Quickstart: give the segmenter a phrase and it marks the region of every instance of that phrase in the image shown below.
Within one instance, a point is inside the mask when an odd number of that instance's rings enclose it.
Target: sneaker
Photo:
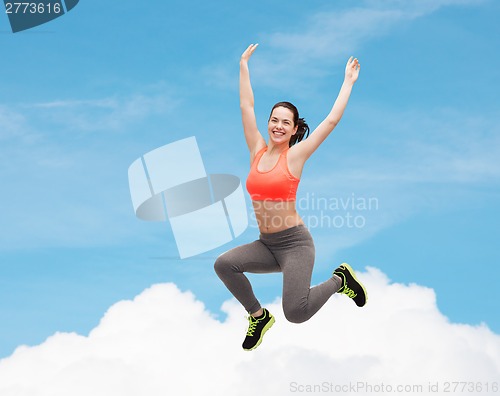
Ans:
[[[367,293],[365,287],[358,281],[352,268],[347,264],[343,262],[332,274],[339,276],[342,280],[342,285],[338,291],[338,293],[344,294],[353,299],[357,306],[361,307],[365,305],[367,301]]]
[[[249,351],[256,349],[260,345],[262,341],[263,337],[267,330],[271,328],[275,321],[275,318],[270,314],[268,310],[264,308],[263,310],[264,312],[262,316],[258,318],[255,318],[250,315],[248,317],[249,323],[249,327],[247,332],[246,337],[242,345],[244,350]]]

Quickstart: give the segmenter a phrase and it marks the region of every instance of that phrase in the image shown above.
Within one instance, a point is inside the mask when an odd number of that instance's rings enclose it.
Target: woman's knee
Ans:
[[[216,260],[214,264],[214,269],[216,273],[220,276],[222,274],[234,271],[233,267],[233,263],[229,256],[226,251],[226,253],[221,254]]]
[[[306,321],[309,319],[307,315],[306,314],[305,310],[298,306],[288,306],[284,305],[283,308],[285,318],[289,321],[289,322],[298,324]]]

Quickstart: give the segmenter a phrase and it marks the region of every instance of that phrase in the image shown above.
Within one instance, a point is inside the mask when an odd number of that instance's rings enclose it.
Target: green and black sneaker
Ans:
[[[256,349],[261,343],[264,335],[272,326],[275,322],[275,318],[270,314],[268,310],[264,308],[263,311],[265,312],[259,317],[255,318],[250,315],[248,317],[249,323],[249,327],[247,332],[246,337],[242,345],[244,350],[249,351]]]
[[[368,297],[365,287],[357,279],[353,270],[347,263],[343,263],[332,273],[340,277],[342,281],[342,285],[337,293],[346,294],[349,298],[353,299],[357,306],[361,307],[365,305],[367,301]]]

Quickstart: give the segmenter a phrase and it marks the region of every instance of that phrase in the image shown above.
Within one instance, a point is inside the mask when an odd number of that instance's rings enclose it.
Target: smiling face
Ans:
[[[268,132],[271,140],[276,144],[280,144],[289,143],[290,139],[297,131],[297,126],[294,122],[294,116],[293,112],[289,109],[281,106],[274,108],[269,119],[268,124]]]

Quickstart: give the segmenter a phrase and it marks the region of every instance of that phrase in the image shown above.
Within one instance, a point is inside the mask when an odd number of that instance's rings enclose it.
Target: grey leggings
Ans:
[[[217,274],[229,290],[250,314],[259,310],[261,306],[254,294],[250,282],[243,272],[256,273],[264,273],[283,272],[283,292],[282,301],[285,317],[291,322],[298,323],[305,322],[313,316],[340,287],[340,280],[332,278],[314,287],[310,287],[312,272],[314,264],[315,250],[312,238],[307,228],[303,224],[275,233],[261,233],[259,239],[251,243],[237,247],[226,252],[217,258],[214,266]]]

